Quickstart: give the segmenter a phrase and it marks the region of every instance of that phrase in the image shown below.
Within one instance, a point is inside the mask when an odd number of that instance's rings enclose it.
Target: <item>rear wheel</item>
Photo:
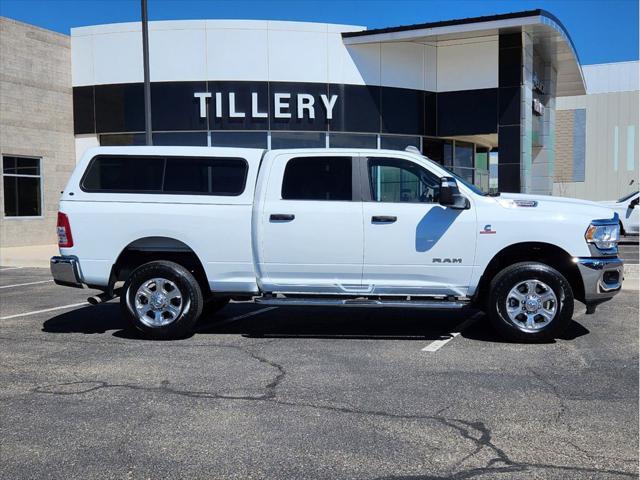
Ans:
[[[135,328],[144,334],[147,338],[164,339],[181,338],[191,333],[192,329],[201,313],[203,308],[202,292],[198,283],[192,274],[182,266],[176,263],[167,261],[155,261],[143,265],[133,271],[123,288],[123,294],[121,298],[121,306],[123,313]]]
[[[491,283],[488,313],[493,326],[506,338],[522,341],[541,341],[550,340],[562,334],[568,326],[573,315],[574,299],[572,290],[567,280],[558,271],[547,265],[535,262],[524,262],[507,267],[496,275]]]

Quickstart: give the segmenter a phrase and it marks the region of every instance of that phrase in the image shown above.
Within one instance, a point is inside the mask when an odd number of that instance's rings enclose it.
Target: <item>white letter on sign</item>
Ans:
[[[328,100],[326,95],[322,94],[320,96],[323,103],[327,112],[326,117],[329,120],[333,119],[332,118],[332,111],[334,107],[338,97],[337,95],[332,95],[330,99],[331,100]]]
[[[207,116],[206,105],[206,98],[211,98],[212,94],[208,92],[195,92],[194,94],[194,98],[199,98],[200,116],[202,118],[206,118]]]
[[[259,112],[258,109],[258,93],[254,92],[252,92],[252,117],[255,118],[267,118],[268,114],[265,112]]]
[[[297,105],[297,115],[299,119],[304,118],[304,110],[308,110],[310,119],[315,119],[315,110],[313,107],[315,101],[312,95],[308,94],[298,94],[297,97],[298,104]]]
[[[221,119],[222,115],[222,93],[220,92],[216,92],[215,94],[216,112],[216,117]]]
[[[283,112],[282,109],[289,109],[289,102],[283,102],[283,100],[287,100],[290,98],[290,94],[286,93],[275,93],[274,96],[275,109],[274,116],[276,118],[291,118],[291,113],[287,112]]]
[[[245,117],[245,113],[243,112],[237,112],[236,110],[235,99],[235,93],[231,92],[229,94],[229,116],[232,118],[241,118]]]

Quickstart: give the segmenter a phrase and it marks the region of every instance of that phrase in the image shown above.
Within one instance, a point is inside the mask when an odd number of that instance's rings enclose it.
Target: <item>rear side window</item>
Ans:
[[[288,200],[313,200],[336,201],[352,201],[352,159],[348,157],[301,157],[289,160],[285,169],[282,187],[282,198]]]
[[[239,158],[178,157],[98,156],[92,160],[81,182],[82,190],[90,192],[183,194],[234,196],[240,195],[244,190],[248,168],[247,161]]]

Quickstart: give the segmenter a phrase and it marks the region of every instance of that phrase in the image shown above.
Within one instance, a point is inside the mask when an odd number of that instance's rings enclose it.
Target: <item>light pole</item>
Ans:
[[[149,53],[148,30],[148,23],[147,0],[141,0],[142,33],[143,59],[144,83],[144,97],[145,119],[145,145],[153,145],[152,136],[152,125],[151,102],[150,80],[149,65]]]

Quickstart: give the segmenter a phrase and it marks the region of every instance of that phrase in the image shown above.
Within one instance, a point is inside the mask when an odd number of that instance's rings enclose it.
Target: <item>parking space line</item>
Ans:
[[[219,322],[215,322],[214,326],[216,327],[224,325],[253,316],[264,313],[276,309],[277,307],[273,306],[271,307],[267,307],[230,318]]]
[[[24,267],[5,267],[7,268],[2,268],[1,267],[0,272],[5,271],[19,269],[26,268]]]
[[[477,318],[475,316],[468,319],[457,327],[455,332],[451,332],[450,337],[443,339],[435,340],[425,347],[420,350],[426,352],[436,352],[445,345],[458,336],[467,328],[471,325],[476,322]]]
[[[54,280],[50,279],[48,280],[31,282],[18,284],[8,285],[4,286],[0,286],[0,289],[10,288],[24,286],[40,284],[52,282]]]
[[[33,315],[43,313],[60,310],[72,308],[80,306],[89,305],[88,302],[82,302],[80,303],[72,304],[61,306],[45,309],[34,311],[17,314],[1,317],[0,316],[0,320],[6,320],[21,317]]]

